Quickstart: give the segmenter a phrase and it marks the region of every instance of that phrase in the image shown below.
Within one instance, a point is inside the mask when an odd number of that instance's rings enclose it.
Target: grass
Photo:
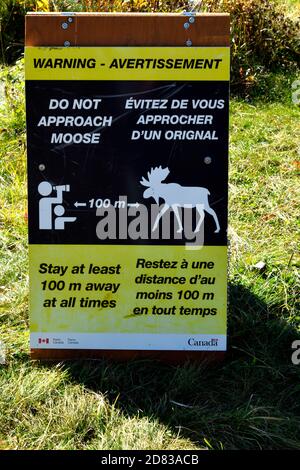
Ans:
[[[291,343],[300,337],[299,290],[299,232],[296,225],[299,212],[299,107],[291,103],[291,78],[274,77],[280,92],[249,102],[233,99],[231,105],[230,225],[231,255],[230,264],[229,349],[224,363],[214,366],[188,364],[176,367],[143,360],[120,364],[103,361],[84,361],[54,365],[30,362],[28,342],[28,278],[26,210],[25,135],[22,61],[14,67],[2,69],[0,91],[0,221],[1,225],[0,294],[0,338],[6,349],[6,364],[0,367],[0,449],[253,449],[300,449],[300,367],[291,363]],[[259,261],[264,261],[267,267],[261,272],[252,268]]]
[[[286,7],[289,12],[295,15],[299,14],[300,10],[300,6],[298,0],[287,0],[286,3]]]

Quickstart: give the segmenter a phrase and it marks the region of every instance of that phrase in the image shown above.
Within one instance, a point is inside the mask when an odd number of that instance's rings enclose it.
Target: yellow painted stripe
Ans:
[[[230,71],[230,49],[226,47],[68,47],[26,47],[25,52],[25,71],[27,80],[108,80],[112,81],[121,80],[152,80],[169,81],[180,80],[203,81],[229,81]],[[71,67],[66,66],[66,60],[70,63]],[[84,62],[84,66],[80,65],[79,61]]]

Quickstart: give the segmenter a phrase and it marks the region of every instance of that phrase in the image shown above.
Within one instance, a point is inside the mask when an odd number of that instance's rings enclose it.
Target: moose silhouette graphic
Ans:
[[[157,216],[153,226],[152,231],[155,231],[158,225],[160,219],[170,207],[174,211],[179,227],[176,233],[181,233],[183,230],[181,219],[178,208],[180,207],[191,208],[195,208],[199,214],[200,218],[196,227],[195,232],[198,232],[204,219],[204,210],[213,217],[216,225],[215,233],[219,233],[220,229],[218,218],[215,212],[210,206],[208,200],[210,193],[207,188],[199,187],[184,187],[176,183],[161,183],[166,179],[170,172],[169,168],[164,168],[160,167],[151,168],[151,171],[147,173],[148,179],[144,178],[140,181],[140,184],[148,188],[144,191],[143,196],[145,199],[153,197],[157,205],[161,197],[165,202],[165,203]]]

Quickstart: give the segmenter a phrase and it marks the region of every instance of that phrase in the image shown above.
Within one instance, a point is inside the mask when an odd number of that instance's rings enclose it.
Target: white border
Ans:
[[[144,334],[112,333],[75,333],[71,332],[67,333],[62,332],[54,333],[37,332],[31,333],[30,342],[31,348],[38,349],[84,349],[107,350],[147,350],[202,351],[226,351],[226,335],[200,334]]]

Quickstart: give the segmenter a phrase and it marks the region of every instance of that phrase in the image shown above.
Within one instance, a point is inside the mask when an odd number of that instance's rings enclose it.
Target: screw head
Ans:
[[[40,164],[38,168],[39,168],[40,171],[44,171],[46,167],[45,166],[44,164]]]
[[[192,15],[189,19],[189,23],[193,24],[195,21],[195,19]]]
[[[184,24],[184,29],[188,29],[190,26],[191,25],[187,22],[185,23]]]
[[[69,41],[65,41],[64,44],[65,47],[69,47],[70,46],[70,42]]]
[[[73,18],[71,17],[69,17],[68,20],[69,23],[72,23],[73,22]]]
[[[192,46],[192,41],[191,40],[187,40],[186,43],[187,46],[190,47]]]
[[[68,23],[64,22],[61,24],[62,29],[66,30],[68,27]]]
[[[211,164],[212,160],[212,158],[208,156],[204,158],[204,163],[207,164]]]

